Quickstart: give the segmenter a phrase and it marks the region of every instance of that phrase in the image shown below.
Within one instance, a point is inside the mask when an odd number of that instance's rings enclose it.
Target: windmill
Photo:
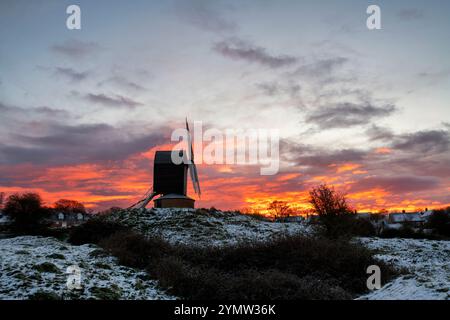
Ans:
[[[199,196],[201,195],[200,187],[197,170],[194,161],[194,155],[192,141],[188,123],[186,118],[187,141],[188,143],[187,150],[156,151],[154,159],[153,186],[147,193],[144,198],[129,208],[145,208],[152,199],[158,195],[162,195],[154,201],[156,208],[178,207],[185,208],[194,208],[194,204],[195,200],[187,196],[187,178],[188,170],[192,182],[195,193]],[[178,165],[172,161],[177,158],[184,160]]]

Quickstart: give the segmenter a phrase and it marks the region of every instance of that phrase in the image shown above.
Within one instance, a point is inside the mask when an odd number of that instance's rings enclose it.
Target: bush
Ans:
[[[36,265],[32,268],[40,272],[51,273],[57,273],[60,271],[57,266],[52,263],[46,262]]]
[[[381,232],[380,237],[383,238],[401,238],[420,239],[439,240],[442,238],[437,235],[431,234],[426,234],[422,231],[420,230],[416,231],[411,227],[407,225],[403,226],[399,229],[385,229]]]
[[[428,228],[433,229],[434,232],[441,235],[446,237],[450,237],[450,207],[449,207],[445,209],[434,210],[433,214],[431,215],[427,225]]]
[[[103,239],[107,238],[115,233],[122,231],[129,230],[128,228],[118,223],[114,222],[106,221],[100,217],[96,217],[72,229],[70,233],[68,241],[72,244],[76,245],[80,245],[88,243],[97,244]]]
[[[312,276],[322,280],[335,279],[338,285],[350,292],[357,293],[363,292],[367,289],[365,282],[367,278],[366,272],[367,266],[374,264],[379,265],[387,280],[395,273],[392,269],[374,259],[371,251],[360,245],[351,243],[341,240],[331,240],[324,238],[313,238],[297,235],[295,236],[284,236],[269,242],[242,244],[221,248],[206,248],[202,249],[185,247],[178,247],[178,255],[193,265],[206,265],[211,268],[215,268],[227,272],[237,272],[254,268],[259,271],[276,269],[286,273],[291,273],[300,277]]]
[[[376,236],[377,234],[375,226],[374,226],[370,220],[366,219],[362,219],[355,218],[352,222],[353,224],[350,233],[355,236],[365,237]]]
[[[38,301],[47,300],[62,300],[62,298],[60,296],[53,292],[43,291],[38,291],[28,296],[28,299],[31,300],[40,300]]]
[[[48,225],[45,220],[51,213],[50,209],[43,207],[41,197],[35,193],[26,193],[22,194],[13,194],[8,198],[4,208],[4,213],[9,216],[12,220],[11,228],[14,233],[19,234],[41,235],[43,233],[47,230]]]
[[[171,249],[170,245],[159,237],[146,238],[140,234],[128,230],[117,232],[99,242],[99,245],[107,251],[118,258],[120,263],[129,267],[142,268],[150,267],[153,263],[168,253]]]
[[[357,244],[353,244],[340,240],[331,240],[324,238],[312,238],[301,236],[286,236],[263,242],[244,243],[219,248],[213,247],[207,248],[178,245],[174,246],[159,238],[149,238],[127,231],[114,234],[98,242],[104,249],[118,258],[121,263],[131,267],[146,268],[151,276],[159,280],[159,284],[173,294],[188,299],[346,299],[366,291],[367,266],[377,264],[381,268],[385,282],[396,274],[392,268],[374,259],[371,251]]]
[[[338,192],[332,187],[331,187],[324,184],[312,189],[309,193],[310,197],[309,201],[313,207],[313,211],[318,215],[317,223],[319,224],[322,235],[334,239],[342,237],[351,237],[355,229],[355,220],[356,214],[353,212],[348,204],[344,195]]]

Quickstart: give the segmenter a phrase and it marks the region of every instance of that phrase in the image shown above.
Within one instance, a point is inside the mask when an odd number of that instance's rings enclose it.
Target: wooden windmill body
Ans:
[[[200,196],[201,193],[197,171],[194,161],[192,142],[187,121],[186,122],[186,127],[188,135],[188,146],[187,151],[181,150],[163,151],[156,151],[154,159],[153,178],[153,188],[146,194],[145,198],[135,204],[130,208],[144,208],[155,197],[159,195],[161,196],[153,201],[156,208],[168,208],[172,207],[183,208],[194,208],[195,200],[187,196],[187,177],[189,171],[193,186],[196,194]],[[174,161],[175,158],[182,161]]]

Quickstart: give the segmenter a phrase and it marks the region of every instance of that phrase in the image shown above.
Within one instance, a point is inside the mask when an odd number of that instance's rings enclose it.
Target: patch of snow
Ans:
[[[381,300],[450,300],[450,241],[438,241],[422,239],[405,239],[397,238],[391,239],[369,238],[361,238],[360,241],[368,247],[378,252],[375,257],[383,261],[394,264],[396,266],[408,270],[409,274],[400,277],[382,287],[381,289],[372,291],[358,299]]]
[[[117,299],[175,299],[157,288],[157,282],[149,279],[145,272],[118,265],[115,258],[108,256],[95,245],[73,246],[52,238],[29,236],[18,237],[0,240],[0,299],[27,299],[34,294],[44,292],[53,294],[63,299],[103,299],[110,297]],[[69,290],[66,285],[68,278],[67,267],[77,265],[81,270],[81,290]]]

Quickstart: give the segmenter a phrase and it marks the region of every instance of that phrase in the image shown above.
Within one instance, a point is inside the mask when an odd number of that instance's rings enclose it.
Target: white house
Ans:
[[[54,214],[53,214],[50,220],[51,220],[52,223],[54,227],[60,227],[65,228],[78,225],[88,220],[90,216],[89,215],[85,213],[63,212],[58,212]]]

